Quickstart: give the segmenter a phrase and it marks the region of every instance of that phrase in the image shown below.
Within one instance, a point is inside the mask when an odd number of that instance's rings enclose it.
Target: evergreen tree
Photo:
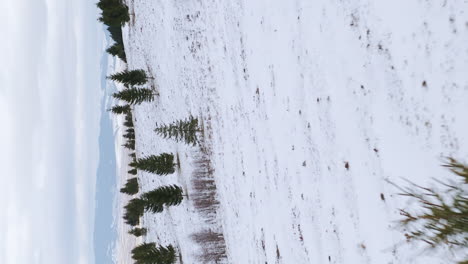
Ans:
[[[135,149],[135,140],[129,140],[122,146],[130,150],[134,151]]]
[[[118,43],[114,43],[113,45],[106,50],[106,52],[114,56],[116,56],[122,60],[122,61],[127,62],[126,60],[126,56],[124,48],[122,44]]]
[[[122,136],[128,140],[135,140],[135,134],[133,133],[127,133]]]
[[[120,100],[125,101],[129,104],[133,105],[138,104],[140,104],[145,101],[150,102],[154,100],[154,95],[155,95],[152,90],[145,88],[128,88],[116,93],[113,94],[113,97]]]
[[[124,134],[123,137],[127,139],[134,140],[135,139],[135,135],[132,133],[126,133],[128,134]]]
[[[131,85],[142,85],[146,83],[148,78],[144,70],[134,70],[128,71],[130,70],[124,70],[124,71],[114,74],[108,77],[110,79],[124,84]]]
[[[142,200],[137,198],[133,198],[135,199],[130,200],[128,204],[124,207],[125,211],[124,215],[123,217],[127,224],[134,226],[138,225],[140,222],[140,218],[143,214],[145,209],[145,201]]]
[[[458,263],[468,263],[468,222],[468,166],[461,163],[449,157],[448,161],[444,166],[450,169],[451,172],[457,176],[458,181],[448,182],[437,181],[444,190],[438,190],[431,188],[420,186],[412,183],[410,187],[403,188],[396,186],[402,191],[401,195],[409,197],[415,200],[419,205],[419,212],[411,212],[407,210],[399,210],[404,217],[401,223],[409,232],[405,236],[410,240],[422,241],[428,244],[433,248],[447,247],[452,250],[463,253],[463,260]]]
[[[137,246],[131,251],[132,257],[134,260],[141,259],[146,255],[156,248],[156,246],[154,242],[150,242],[152,243],[144,243],[138,246]]]
[[[126,185],[125,183],[125,187],[121,188],[120,191],[121,193],[125,193],[130,195],[134,195],[134,194],[138,193],[139,187],[138,180],[135,176],[135,178],[128,179]]]
[[[125,120],[126,123],[127,121],[127,126],[129,127],[133,127],[133,116],[131,112],[126,112],[124,120]]]
[[[128,170],[128,173],[132,175],[137,175],[137,170],[135,169],[130,169],[132,170]]]
[[[191,116],[185,120],[179,120],[171,124],[167,125],[161,125],[156,127],[155,132],[164,138],[172,138],[178,141],[183,141],[188,144],[196,145],[198,141],[197,137],[197,133],[202,131],[198,126],[198,119]]]
[[[134,126],[133,121],[131,120],[125,120],[123,124],[125,126],[129,128],[133,128]]]
[[[145,210],[150,211],[154,213],[160,212],[163,210],[163,206],[171,206],[178,205],[182,202],[183,198],[183,193],[182,188],[176,185],[168,185],[170,186],[165,186],[155,189],[152,191],[142,194],[141,198],[145,203]]]
[[[112,25],[110,26],[108,26],[107,29],[111,37],[115,42],[121,46],[122,46],[122,50],[124,47],[122,32],[122,29],[120,25],[115,25],[117,26]]]
[[[165,175],[169,174],[174,173],[175,169],[174,168],[174,158],[173,154],[163,153],[158,156],[153,155],[140,159],[138,159],[130,164],[130,166],[134,167],[140,170],[142,170],[160,175]]]
[[[120,0],[101,0],[96,4],[101,10],[101,17],[97,20],[99,20],[108,26],[107,29],[110,34],[111,38],[115,41],[115,44],[107,49],[108,53],[118,57],[126,62],[126,58],[124,48],[121,26],[130,19],[128,12],[128,7]]]
[[[147,234],[147,229],[145,228],[134,228],[128,232],[130,233],[128,234],[131,234],[137,237],[143,236]]]
[[[109,109],[112,113],[117,114],[125,114],[131,111],[131,109],[129,105],[125,105],[121,106],[122,105],[118,105],[116,106],[115,106],[110,109]]]
[[[135,126],[134,125],[132,121],[126,121],[128,120],[124,121],[123,125],[126,127],[127,127],[131,128]]]
[[[135,261],[135,264],[171,264],[175,263],[176,259],[175,249],[170,245],[166,247],[161,246],[157,247],[154,243],[145,243],[136,247],[132,251],[132,257]]]
[[[130,20],[129,12],[128,11],[128,7],[120,1],[114,0],[101,0],[97,5],[102,11],[101,16],[98,20],[109,26],[121,26]]]

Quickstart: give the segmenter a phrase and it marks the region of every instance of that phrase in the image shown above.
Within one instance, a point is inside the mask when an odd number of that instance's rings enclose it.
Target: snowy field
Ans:
[[[162,177],[142,172],[138,176],[145,192],[165,184],[179,184],[189,196],[180,206],[171,208],[160,214],[145,214],[142,224],[150,230],[148,236],[138,241],[125,233],[128,229],[117,214],[120,233],[116,255],[119,263],[133,263],[128,256],[134,245],[144,241],[175,245],[184,264],[217,263],[206,259],[212,254],[220,258],[219,263],[250,264],[361,263],[450,263],[450,255],[441,256],[424,251],[422,247],[407,244],[403,230],[396,228],[396,220],[400,219],[398,208],[409,206],[388,181],[404,184],[403,178],[422,184],[428,183],[432,177],[447,177],[447,172],[440,167],[442,157],[449,155],[468,162],[468,3],[464,1],[432,1],[266,0],[234,1],[198,0],[128,0],[129,9],[136,15],[123,30],[129,69],[145,69],[155,78],[152,84],[160,95],[154,102],[136,106],[134,113],[138,157],[170,151],[180,157],[181,166],[175,174]],[[190,115],[198,116],[206,129],[202,149],[162,139],[153,132],[157,122],[167,123]],[[207,168],[204,177],[215,200],[207,208],[197,202],[200,163]],[[121,160],[122,172],[126,171],[125,160]],[[122,195],[120,209],[128,198]],[[126,176],[123,172],[121,183],[125,182]]]

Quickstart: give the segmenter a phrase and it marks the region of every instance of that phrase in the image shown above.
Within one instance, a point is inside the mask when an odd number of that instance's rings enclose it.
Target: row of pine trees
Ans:
[[[124,48],[122,33],[121,27],[130,20],[128,8],[122,0],[101,0],[96,4],[101,11],[101,15],[98,20],[108,27],[107,29],[111,37],[114,41],[114,44],[107,49],[106,51],[110,54],[119,58],[126,63],[126,56]]]
[[[144,70],[126,70],[109,76],[109,79],[123,84],[125,88],[118,92],[113,94],[114,98],[126,104],[116,105],[110,109],[111,113],[124,115],[124,120],[123,124],[126,129],[123,136],[126,141],[123,146],[129,150],[131,159],[129,166],[128,174],[136,176],[139,170],[162,175],[170,174],[175,172],[175,168],[174,155],[169,153],[163,153],[159,155],[153,155],[137,159],[136,150],[135,128],[133,120],[132,107],[147,102],[153,101],[156,94],[150,89],[146,88],[134,87],[134,86],[147,84],[148,78]],[[126,223],[134,227],[128,232],[138,237],[146,235],[147,229],[143,227],[137,227],[140,223],[140,219],[145,212],[159,213],[163,211],[165,207],[179,205],[183,199],[183,190],[178,186],[174,185],[158,187],[148,193],[143,193],[140,197],[131,199],[124,208],[125,212],[123,217]],[[176,262],[176,255],[175,250],[172,245],[165,246],[158,246],[154,243],[145,243],[136,247],[132,251],[132,257],[136,263],[147,264],[170,264]],[[136,195],[139,191],[138,177],[129,178],[125,186],[120,191],[129,195]]]
[[[153,190],[142,194],[138,197],[131,199],[124,208],[125,212],[123,217],[126,223],[133,227],[129,233],[138,237],[146,235],[148,229],[140,227],[136,227],[140,224],[140,219],[145,212],[154,213],[164,212],[164,208],[179,205],[185,196],[181,187],[174,185],[167,186],[162,186]],[[127,173],[136,175],[138,170],[147,172],[162,176],[174,173],[176,165],[173,153],[164,153],[137,158],[135,152],[135,143],[133,123],[130,119],[123,122],[132,133],[130,138],[128,133],[124,135],[128,141],[124,146],[132,150],[132,161],[128,164],[131,168]],[[185,120],[179,120],[171,124],[157,126],[155,132],[164,138],[171,138],[177,141],[183,141],[192,145],[197,144],[197,133],[201,131],[198,126],[198,120],[191,116]],[[136,247],[132,251],[132,258],[138,263],[174,263],[176,259],[175,251],[172,245],[165,246],[158,246],[154,243],[145,243]],[[138,177],[134,177],[127,180],[125,186],[121,188],[120,192],[133,196],[139,194],[139,188]],[[126,116],[131,116],[131,111],[129,111]],[[130,129],[128,125],[133,125]]]
[[[132,108],[145,102],[152,102],[158,94],[152,89],[141,87],[153,78],[141,69],[123,70],[107,77],[111,80],[123,84],[124,89],[113,94],[114,98],[121,102],[109,109],[112,113],[124,116],[125,132],[123,136],[126,142],[123,146],[130,151],[129,175],[133,175],[119,191],[132,196],[139,194],[139,183],[137,175],[139,170],[163,176],[174,173],[176,164],[173,153],[164,153],[137,158],[135,131],[133,120]],[[174,184],[157,188],[133,198],[124,207],[124,221],[132,227],[129,233],[137,237],[147,235],[147,228],[139,227],[141,218],[145,212],[156,213],[163,212],[165,208],[181,204],[185,196],[181,187]],[[123,61],[127,62],[122,35],[122,26],[130,20],[129,9],[122,0],[100,0],[97,5],[102,11],[99,20],[105,24],[111,36],[115,43],[107,49],[108,53],[119,58]],[[201,130],[198,125],[198,119],[190,115],[187,119],[176,121],[170,124],[156,124],[155,132],[163,138],[171,138],[178,142],[183,142],[195,146],[198,142],[197,135]],[[170,264],[176,262],[176,253],[173,245],[163,246],[158,246],[154,243],[143,243],[132,250],[132,258],[139,264]]]
[[[126,140],[124,147],[130,150],[130,155],[132,162],[128,165],[132,168],[127,173],[131,175],[137,175],[138,170],[146,171],[160,175],[167,175],[175,172],[174,154],[164,153],[157,156],[153,155],[138,159],[135,150],[136,139],[132,111],[132,107],[147,102],[151,102],[157,94],[151,89],[141,87],[151,79],[144,70],[126,70],[113,74],[107,78],[124,85],[125,89],[113,94],[114,98],[124,103],[112,107],[110,111],[115,114],[124,115],[124,125],[126,129],[123,136]],[[138,237],[146,235],[148,229],[136,226],[140,224],[140,219],[145,212],[159,213],[163,211],[165,207],[178,205],[182,202],[184,195],[182,189],[178,185],[161,186],[130,200],[128,204],[124,207],[125,211],[124,216],[125,222],[133,227],[129,233]],[[130,20],[129,9],[122,0],[101,0],[96,4],[102,11],[99,20],[106,25],[114,44],[106,50],[110,54],[117,57],[123,61],[127,62],[122,35],[122,26]],[[173,245],[163,246],[158,246],[154,243],[143,243],[132,250],[132,258],[139,264],[170,264],[176,262],[176,253]],[[139,191],[138,177],[129,178],[125,186],[119,190],[129,195],[136,195]],[[180,139],[181,132],[176,132],[171,128],[165,137],[170,137],[173,133],[177,133],[176,140]],[[168,129],[161,127],[161,131]]]

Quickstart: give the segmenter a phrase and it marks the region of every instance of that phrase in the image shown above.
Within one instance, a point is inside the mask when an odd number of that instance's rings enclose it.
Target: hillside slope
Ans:
[[[441,157],[452,156],[466,160],[468,152],[468,47],[467,4],[460,1],[307,1],[303,0],[207,1],[152,1],[132,0],[127,4],[135,15],[125,30],[125,42],[129,69],[146,69],[154,78],[153,86],[161,95],[153,102],[134,107],[137,153],[140,157],[163,152],[177,153],[182,165],[176,174],[163,177],[139,172],[145,191],[164,184],[176,183],[184,187],[190,197],[183,204],[157,215],[145,214],[144,224],[151,230],[145,240],[177,245],[184,263],[215,263],[208,259],[220,257],[225,263],[405,263],[443,263],[449,258],[432,255],[406,243],[402,230],[396,229],[396,220],[400,217],[397,209],[407,205],[387,181],[402,182],[402,177],[423,184],[433,177],[445,177],[448,173],[440,167]],[[161,138],[152,131],[157,123],[167,123],[190,115],[199,117],[205,129],[201,149]],[[200,184],[206,184],[210,201],[203,205],[198,201]]]

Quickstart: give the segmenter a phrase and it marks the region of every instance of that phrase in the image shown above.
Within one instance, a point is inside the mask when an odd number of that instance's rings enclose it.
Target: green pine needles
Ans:
[[[135,160],[134,162],[130,163],[130,166],[135,168],[141,170],[160,175],[165,175],[174,173],[175,171],[174,154],[163,153],[158,156],[153,155],[140,159]]]
[[[191,116],[184,120],[179,120],[171,124],[157,126],[155,130],[156,133],[164,138],[172,138],[178,142],[183,140],[187,144],[195,145],[198,143],[197,134],[198,132],[202,132],[198,125],[198,118],[193,118],[195,117]]]
[[[113,45],[106,50],[107,53],[111,55],[116,56],[122,60],[122,61],[127,62],[124,47],[122,44],[118,43],[114,43]]]
[[[136,105],[140,104],[144,102],[150,102],[154,100],[155,95],[151,89],[145,88],[127,88],[123,90],[113,94],[113,97],[120,100],[124,101],[131,105]]]
[[[121,188],[120,191],[121,193],[125,193],[130,195],[134,195],[134,194],[138,193],[139,187],[138,180],[135,176],[135,178],[128,179],[126,185],[125,183],[125,187]]]
[[[175,263],[176,259],[175,249],[170,245],[166,247],[161,246],[157,247],[155,243],[144,243],[132,249],[132,257],[135,261],[135,264],[171,264]]]
[[[126,114],[130,112],[131,110],[131,109],[130,105],[119,105],[115,106],[108,110],[115,114]]]
[[[140,69],[141,70],[125,70],[121,72],[117,73],[114,74],[108,77],[110,79],[130,86],[135,85],[142,85],[146,83],[149,78],[147,76],[145,71]]]
[[[404,218],[399,222],[410,231],[406,235],[408,239],[422,241],[434,248],[439,247],[446,247],[458,252],[463,252],[463,259],[460,263],[468,263],[468,230],[468,166],[459,162],[455,159],[449,158],[443,166],[448,168],[457,178],[458,181],[446,182],[437,181],[443,191],[417,185],[413,183],[408,187],[403,188],[397,186],[400,190],[402,195],[412,198],[419,204],[419,212],[412,212],[401,209],[400,211]]]
[[[128,7],[119,0],[100,0],[97,4],[98,8],[102,10],[101,16],[98,20],[103,23],[109,26],[121,26],[130,20],[129,12],[128,11]]]
[[[133,116],[131,112],[127,112],[125,115],[125,117],[123,125],[130,129],[132,129],[134,126],[133,120]]]
[[[128,232],[128,233],[133,235],[137,237],[143,236],[147,234],[147,229],[145,228],[133,228],[133,229]]]
[[[145,209],[154,213],[163,212],[163,206],[173,206],[178,205],[182,202],[183,198],[183,193],[182,189],[178,186],[174,185],[164,186],[143,194],[142,198],[145,202]]]
[[[145,210],[145,201],[142,200],[138,198],[133,198],[135,199],[130,200],[128,204],[124,207],[125,211],[123,218],[124,218],[125,222],[131,226],[134,226],[139,225],[140,221],[140,217],[142,216]]]
[[[132,151],[136,150],[135,149],[135,140],[129,140],[123,145],[121,145],[128,149]]]
[[[124,217],[123,217],[127,224],[134,226],[138,225],[140,222],[140,218],[146,210],[154,213],[158,213],[163,211],[165,206],[175,206],[180,204],[183,200],[183,191],[181,187],[174,185],[170,185],[157,188],[152,191],[142,194],[140,198],[135,198],[129,201],[129,202],[124,208],[125,210]]]

